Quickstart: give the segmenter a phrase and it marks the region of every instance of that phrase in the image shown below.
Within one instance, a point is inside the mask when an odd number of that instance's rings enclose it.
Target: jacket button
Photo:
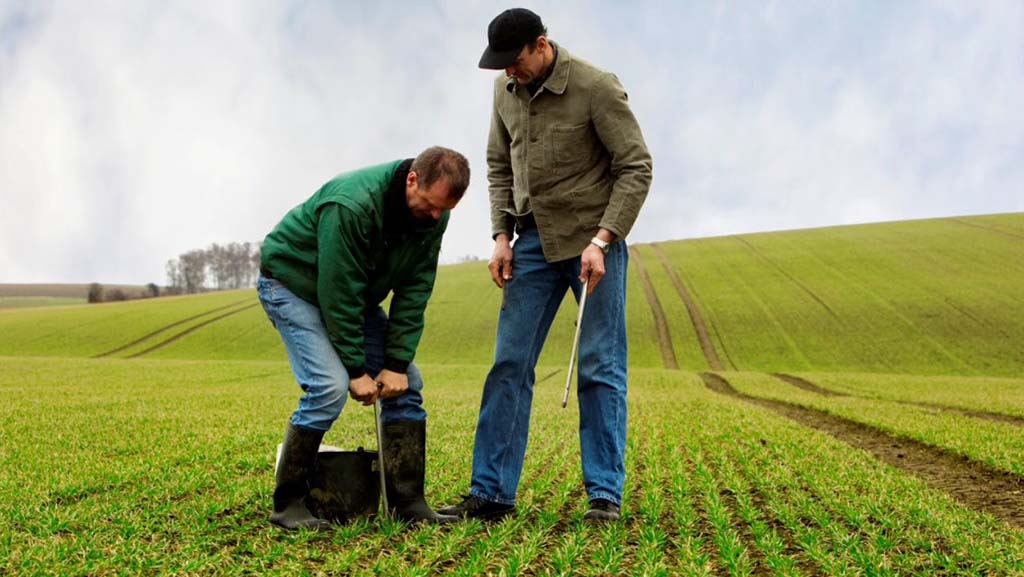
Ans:
[[[536,136],[534,136],[531,138],[531,142],[536,143],[538,141],[538,137]]]

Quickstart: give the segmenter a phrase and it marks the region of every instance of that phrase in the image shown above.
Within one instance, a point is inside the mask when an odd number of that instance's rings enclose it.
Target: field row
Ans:
[[[845,574],[1011,574],[1022,569],[1024,533],[985,513],[964,506],[918,479],[832,437],[741,399],[711,392],[696,373],[636,370],[631,379],[628,473],[623,522],[596,528],[580,522],[585,503],[580,476],[576,409],[560,409],[557,378],[537,386],[528,459],[520,490],[519,517],[492,525],[469,522],[447,527],[408,527],[382,519],[352,524],[324,534],[285,534],[268,527],[273,451],[298,392],[283,363],[28,359],[0,359],[0,437],[0,571],[7,575],[44,574],[59,566],[66,575],[154,573],[199,574],[305,573],[427,575],[441,568],[454,574],[662,575]],[[434,503],[454,502],[467,488],[480,387],[486,367],[426,366],[429,445],[428,494]],[[371,410],[351,404],[324,442],[350,448],[374,445]],[[752,391],[761,376],[725,373],[737,388]]]

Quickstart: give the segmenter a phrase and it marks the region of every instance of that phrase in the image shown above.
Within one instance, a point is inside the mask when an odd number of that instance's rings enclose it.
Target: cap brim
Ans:
[[[523,48],[521,47],[505,51],[494,51],[489,45],[484,51],[479,61],[478,67],[482,69],[502,70],[512,65],[516,60]]]

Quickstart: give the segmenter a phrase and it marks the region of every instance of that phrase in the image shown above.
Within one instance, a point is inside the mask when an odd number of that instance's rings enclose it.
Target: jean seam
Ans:
[[[296,351],[296,356],[304,378],[309,379],[311,371],[309,366],[306,360],[306,356],[299,351]],[[289,319],[283,317],[282,320],[286,320],[286,330],[288,330],[289,336],[293,343],[298,344],[300,340],[296,335],[294,323]],[[305,396],[306,392],[303,388],[303,393]],[[300,382],[300,388],[302,387],[302,383]]]

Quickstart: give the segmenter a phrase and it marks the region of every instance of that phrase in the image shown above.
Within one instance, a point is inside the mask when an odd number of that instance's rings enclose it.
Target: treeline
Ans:
[[[90,303],[95,303],[121,301],[132,300],[144,298],[152,298],[160,296],[162,292],[160,287],[153,283],[147,284],[144,289],[138,290],[130,290],[118,287],[108,288],[99,283],[90,283],[86,300]]]
[[[168,284],[165,294],[191,294],[211,290],[235,289],[253,286],[258,275],[260,260],[260,243],[233,242],[225,245],[211,244],[207,249],[195,249],[182,254],[178,258],[169,260],[166,265]]]

